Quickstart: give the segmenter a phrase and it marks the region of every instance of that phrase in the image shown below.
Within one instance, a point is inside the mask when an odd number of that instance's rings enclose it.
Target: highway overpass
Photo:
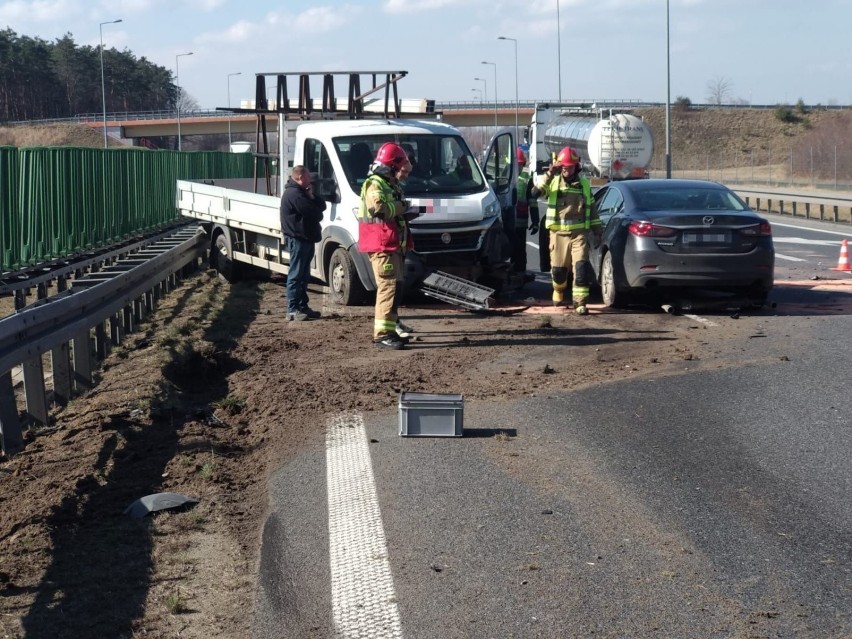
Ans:
[[[108,114],[107,126],[110,133],[127,140],[177,135],[178,121],[176,112],[159,112],[148,114],[143,113],[122,115]],[[230,128],[232,134],[256,133],[257,119],[255,114],[228,114],[224,112],[189,112],[180,116],[181,136],[227,134]],[[495,119],[498,126],[515,126],[516,110],[514,105],[502,104],[495,108],[491,106],[445,109],[438,113],[438,119],[454,126],[495,126]],[[517,118],[520,125],[529,124],[533,111],[533,105],[522,105],[517,108]],[[80,117],[80,123],[99,130],[103,128],[103,118],[93,114]],[[273,114],[267,117],[267,130],[277,131],[277,117]],[[431,119],[431,114],[423,114],[424,119]],[[418,116],[407,114],[409,118]]]

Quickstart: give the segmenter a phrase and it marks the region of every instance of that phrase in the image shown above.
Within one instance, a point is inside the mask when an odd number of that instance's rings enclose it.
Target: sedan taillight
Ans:
[[[641,237],[670,237],[676,235],[677,231],[671,228],[654,224],[650,222],[642,221],[634,221],[629,224],[628,229],[631,234]]]
[[[748,236],[772,236],[771,228],[771,224],[765,221],[758,224],[740,229],[740,234]]]

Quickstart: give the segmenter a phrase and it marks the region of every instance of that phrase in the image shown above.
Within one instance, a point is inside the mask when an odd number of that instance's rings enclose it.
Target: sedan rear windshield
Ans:
[[[347,180],[354,191],[358,194],[379,148],[386,142],[393,142],[405,148],[413,167],[411,173],[403,186],[407,198],[437,193],[465,195],[484,191],[487,187],[482,173],[464,140],[458,136],[428,135],[400,135],[390,139],[386,136],[351,136],[334,138],[334,144],[343,165]]]
[[[731,191],[712,188],[663,188],[650,189],[633,191],[633,195],[638,209],[645,211],[667,211],[672,210],[707,211],[743,211],[748,209],[747,205]]]

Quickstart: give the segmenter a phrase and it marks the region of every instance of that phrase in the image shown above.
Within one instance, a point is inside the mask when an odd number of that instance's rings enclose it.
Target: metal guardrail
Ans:
[[[745,200],[747,204],[755,210],[807,219],[844,224],[852,224],[852,195],[837,195],[821,192],[816,192],[754,189],[750,188],[741,188],[735,185],[729,185],[733,190]]]
[[[20,364],[23,371],[26,409],[23,421],[49,424],[48,402],[42,356],[50,351],[52,360],[53,401],[65,403],[75,394],[92,387],[94,362],[106,356],[110,343],[118,344],[124,335],[155,308],[156,299],[176,285],[177,274],[196,264],[206,248],[206,237],[192,224],[99,270],[72,281],[70,288],[51,297],[41,299],[0,321],[0,435],[3,453],[15,452],[23,446],[22,423],[14,393],[12,369]]]

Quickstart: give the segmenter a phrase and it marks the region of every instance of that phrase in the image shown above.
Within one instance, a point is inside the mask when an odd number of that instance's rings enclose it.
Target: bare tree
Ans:
[[[199,110],[199,104],[195,98],[190,94],[182,89],[179,89],[179,103],[181,112],[187,112]]]
[[[707,100],[709,104],[721,105],[727,102],[733,89],[733,85],[730,79],[722,76],[716,76],[707,83]]]

